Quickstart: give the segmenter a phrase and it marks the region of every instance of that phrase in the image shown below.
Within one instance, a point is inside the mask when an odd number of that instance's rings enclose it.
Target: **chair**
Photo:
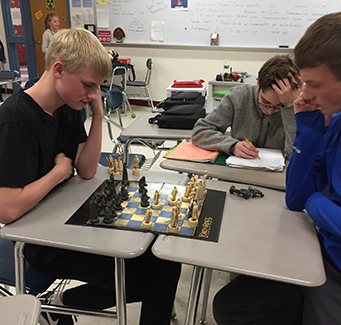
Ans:
[[[34,85],[36,83],[37,83],[40,78],[38,77],[36,78],[35,78],[28,80],[25,84],[25,85],[24,89],[27,89]]]
[[[118,89],[122,92],[123,96],[123,103],[125,106],[125,113],[126,111],[126,106],[128,106],[128,108],[131,113],[131,117],[135,118],[136,116],[132,110],[132,109],[128,100],[128,97],[125,91],[126,91],[127,79],[127,73],[128,65],[125,63],[113,63],[113,69],[112,74],[109,80],[105,83],[100,86],[101,90],[104,94],[108,91],[112,89]],[[121,82],[119,83],[115,83],[115,76],[121,76]]]
[[[39,300],[35,297],[30,295],[17,295],[19,296],[6,297],[0,298],[0,324],[13,325],[37,325],[41,307]]]
[[[145,98],[148,100],[153,112],[155,110],[152,98],[150,93],[149,86],[150,79],[151,75],[152,65],[152,59],[150,58],[146,60],[146,65],[147,69],[144,81],[127,81],[127,87],[132,87],[143,88],[144,90],[144,94],[133,94],[128,94],[128,97],[131,98],[136,97],[141,98]]]
[[[15,263],[14,255],[15,253],[14,245],[12,241],[0,238],[0,283],[6,286],[16,286]],[[26,262],[25,271],[26,279],[26,283],[25,287],[26,291],[35,295],[38,295],[43,293],[55,282],[56,278],[51,278],[38,272],[33,269]],[[7,296],[13,295],[7,290],[7,287],[0,286],[0,295]]]
[[[109,138],[114,143],[114,147],[112,153],[102,153],[100,163],[102,165],[107,166],[107,164],[104,165],[105,161],[103,158],[108,157],[109,154],[115,159],[114,154],[123,153],[123,147],[128,138],[122,137],[114,138],[113,133],[111,126],[113,125],[117,127],[121,130],[124,130],[121,117],[117,108],[121,105],[123,100],[123,96],[121,92],[117,89],[111,89],[106,93],[104,101],[104,119],[107,123]],[[164,141],[151,141],[137,140],[132,142],[132,144],[143,145],[148,147],[153,150],[158,149],[159,146],[163,145]],[[149,169],[159,156],[161,152],[159,152],[152,157],[154,158],[146,160],[145,156],[139,157],[140,165],[142,161],[146,163],[145,164],[143,169]],[[110,117],[111,112],[117,110],[119,121],[119,123],[113,121]],[[136,154],[129,154],[128,164],[127,168],[133,168],[133,159]]]

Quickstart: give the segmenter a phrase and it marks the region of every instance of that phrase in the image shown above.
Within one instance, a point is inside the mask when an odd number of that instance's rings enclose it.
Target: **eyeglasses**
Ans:
[[[259,106],[262,108],[266,109],[270,109],[279,110],[284,107],[283,104],[279,105],[276,105],[266,104],[258,101]]]

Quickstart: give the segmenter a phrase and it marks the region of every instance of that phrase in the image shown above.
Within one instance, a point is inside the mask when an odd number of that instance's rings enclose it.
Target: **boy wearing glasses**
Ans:
[[[198,120],[194,128],[192,136],[192,142],[201,148],[223,152],[244,158],[257,159],[258,153],[256,147],[278,149],[282,150],[286,158],[290,158],[296,130],[293,105],[293,101],[298,97],[302,89],[302,84],[299,78],[299,70],[289,55],[277,55],[266,62],[260,70],[258,75],[257,86],[244,85],[233,87],[223,99],[217,109],[204,118]],[[225,134],[227,127],[231,127],[231,135]],[[251,143],[246,142],[246,137]]]

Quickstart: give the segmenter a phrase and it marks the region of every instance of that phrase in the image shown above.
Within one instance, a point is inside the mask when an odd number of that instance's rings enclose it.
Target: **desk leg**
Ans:
[[[129,147],[131,143],[134,139],[132,138],[130,138],[125,142],[124,147],[124,159],[123,163],[126,164],[126,165],[128,169],[129,157]]]
[[[203,278],[203,295],[202,308],[200,320],[200,324],[206,324],[206,317],[208,301],[210,285],[211,283],[212,274],[213,270],[208,268],[205,268]]]
[[[15,247],[14,253],[15,263],[15,277],[16,293],[19,294],[24,294],[25,292],[25,261],[23,251],[25,244],[26,243],[20,242],[16,242]]]
[[[126,317],[126,301],[125,282],[125,278],[124,259],[122,258],[115,258],[115,275],[116,295],[116,299],[117,321],[117,325],[125,325],[127,324]]]
[[[202,281],[203,267],[195,266],[194,265],[193,270],[191,284],[188,303],[187,308],[185,323],[185,325],[194,325],[196,316],[198,302],[199,298],[201,283]]]

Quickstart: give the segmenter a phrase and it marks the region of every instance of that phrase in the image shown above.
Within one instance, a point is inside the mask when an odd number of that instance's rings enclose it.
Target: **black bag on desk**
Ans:
[[[183,105],[178,105],[167,109],[163,113],[149,119],[149,123],[156,123],[160,128],[183,129],[193,129],[196,122],[199,118],[206,116],[206,111],[203,107],[196,104],[187,104]]]
[[[187,92],[179,92],[175,94],[172,96],[168,97],[157,105],[156,108],[162,108],[165,110],[169,109],[171,107],[179,105],[198,105],[199,107],[203,107],[205,103],[205,97],[200,93],[196,91],[189,91]]]

